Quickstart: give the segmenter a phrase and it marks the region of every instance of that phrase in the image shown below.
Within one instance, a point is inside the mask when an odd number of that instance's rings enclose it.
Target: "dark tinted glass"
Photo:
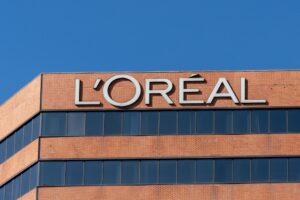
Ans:
[[[181,134],[190,134],[195,133],[195,112],[193,111],[178,111],[178,133]]]
[[[67,161],[66,164],[66,185],[79,185],[83,184],[83,161]]]
[[[1,163],[5,160],[6,150],[6,140],[3,140],[0,145],[0,157]]]
[[[140,164],[140,180],[141,184],[146,184],[157,183],[158,181],[158,161],[152,160],[142,160]]]
[[[3,199],[8,200],[12,200],[12,196],[13,196],[12,192],[13,192],[12,182],[10,182],[4,187],[5,189],[5,193],[4,197],[6,197]]]
[[[24,131],[23,135],[24,133],[23,139],[24,137],[23,141],[24,145],[25,146],[31,142],[32,136],[32,123],[31,121],[29,122],[25,125],[23,129]]]
[[[20,197],[20,176],[19,176],[13,180],[13,199],[18,199],[16,198]]]
[[[121,112],[107,112],[105,113],[104,122],[104,135],[120,135],[121,133]]]
[[[30,171],[29,170],[25,171],[23,174],[22,172],[21,179],[21,195],[22,195],[28,192],[29,191],[30,181]]]
[[[289,159],[288,168],[288,180],[291,182],[296,182],[300,181],[300,158],[291,158]]]
[[[45,135],[51,135],[49,136],[58,135],[56,136],[66,135],[66,113],[62,112],[50,112],[46,113],[43,113],[43,130],[42,134]]]
[[[252,111],[251,112],[251,132],[254,133],[265,133],[269,132],[268,129],[269,131],[268,125],[269,127],[269,122],[268,111],[266,110],[254,110]]]
[[[159,120],[160,118],[159,127],[159,134],[163,135],[170,134],[176,134],[177,132],[177,112],[175,111],[162,111],[161,110]]]
[[[141,115],[141,134],[144,135],[157,135],[158,133],[158,112],[154,111],[148,111],[146,112],[142,112]]]
[[[139,166],[139,162],[134,160],[130,160],[132,161],[122,161],[122,179],[121,177],[122,184],[135,184],[139,182],[139,169],[138,171]]]
[[[37,164],[33,166],[30,168],[30,183],[29,188],[30,190],[36,187],[37,185],[37,179],[38,175],[37,177],[38,170],[38,166]]]
[[[138,135],[140,132],[140,112],[124,112],[123,117],[123,135]]]
[[[255,158],[257,159],[252,159],[251,164],[251,181],[254,182],[268,182],[269,180],[269,159],[261,158]]]
[[[196,161],[196,182],[199,183],[209,183],[213,182],[213,168],[214,170],[213,162],[215,162],[211,159],[201,159]]]
[[[5,191],[4,187],[1,187],[0,190],[0,200],[4,200],[4,189]]]
[[[71,135],[75,136],[80,135],[84,135],[85,133],[85,113],[83,112],[70,112],[67,114],[68,118],[68,126],[67,131],[68,129],[68,135]]]
[[[40,121],[41,115],[39,115],[35,117],[32,121],[33,125],[32,126],[33,130],[32,131],[32,140],[33,140],[39,136],[40,134]]]
[[[12,135],[8,137],[6,143],[6,158],[8,158],[14,154],[14,135]]]
[[[14,137],[15,141],[15,152],[19,151],[23,146],[23,129],[19,129],[15,134],[15,139]]]
[[[233,132],[236,133],[250,133],[250,111],[248,110],[236,110],[234,111],[233,112]]]
[[[288,110],[288,132],[299,132],[300,134],[300,109],[297,109],[293,110]]]
[[[179,160],[178,163],[177,168],[178,166],[178,173],[177,171],[178,177],[177,182],[180,183],[194,183],[196,178],[196,161],[194,160]]]
[[[121,180],[121,162],[119,161],[103,161],[103,184],[120,184]]]
[[[204,111],[197,111],[196,114],[196,133],[213,133],[213,111],[206,111],[202,110]]]
[[[87,161],[85,162],[84,171],[84,184],[87,185],[97,185],[102,183],[102,162],[100,161]]]
[[[99,112],[87,112],[86,115],[86,135],[103,135],[103,113]]]
[[[42,186],[45,185],[53,186],[58,185],[56,186],[62,185],[64,184],[65,170],[65,163],[63,162],[41,162],[40,164],[41,170],[40,183]]]
[[[274,158],[270,159],[270,181],[273,182],[283,182],[287,181],[287,159],[283,158]]]
[[[233,181],[237,183],[243,183],[250,182],[250,159],[234,159],[233,162]]]
[[[286,111],[284,110],[270,110],[270,131],[273,133],[280,132],[278,133],[286,132],[287,130],[287,118]]]
[[[232,160],[230,159],[219,159],[215,160],[215,182],[220,183],[226,182],[224,183],[232,182]]]
[[[159,163],[159,183],[176,183],[176,165],[177,161],[175,160],[161,160]]]
[[[219,110],[215,111],[215,133],[232,133],[232,111],[222,110]]]

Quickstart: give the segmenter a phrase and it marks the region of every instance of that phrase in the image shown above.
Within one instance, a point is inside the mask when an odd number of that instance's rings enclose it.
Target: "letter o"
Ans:
[[[119,107],[125,107],[131,105],[136,102],[139,98],[141,94],[141,87],[139,83],[136,79],[131,76],[127,75],[115,75],[106,81],[103,88],[103,94],[105,99],[112,105]],[[118,79],[126,79],[132,82],[135,87],[135,95],[129,101],[123,102],[117,102],[111,98],[111,97],[109,94],[109,89],[111,84]]]

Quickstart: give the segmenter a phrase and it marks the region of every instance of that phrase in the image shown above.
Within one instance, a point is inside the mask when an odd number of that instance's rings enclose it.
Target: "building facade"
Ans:
[[[0,200],[34,200],[63,200],[67,199],[102,200],[128,199],[143,200],[200,200],[274,200],[300,199],[300,71],[189,71],[184,72],[75,73],[47,74],[40,75],[23,88],[0,107],[0,186]]]

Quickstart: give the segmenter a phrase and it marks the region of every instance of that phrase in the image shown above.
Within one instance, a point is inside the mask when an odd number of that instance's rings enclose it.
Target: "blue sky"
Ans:
[[[45,1],[37,0],[0,0],[0,65],[1,69],[0,90],[0,103],[4,101],[41,72],[98,71],[132,71],[167,70],[204,70],[285,69],[300,69],[300,0],[252,0],[248,1],[234,0],[205,1],[199,0],[150,0],[57,0]]]

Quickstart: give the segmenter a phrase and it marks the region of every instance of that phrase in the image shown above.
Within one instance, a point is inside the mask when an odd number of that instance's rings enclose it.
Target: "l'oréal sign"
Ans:
[[[149,105],[151,101],[152,95],[160,95],[168,104],[172,105],[175,103],[169,94],[175,87],[171,80],[165,78],[145,79],[143,85],[145,85],[145,88],[143,92],[142,91],[141,83],[138,80],[131,76],[126,74],[121,74],[119,75],[115,75],[104,81],[100,79],[96,79],[94,86],[95,89],[100,85],[104,85],[100,90],[103,94],[104,99],[110,104],[117,107],[126,107],[130,106],[134,104],[144,95],[144,104]],[[207,99],[201,99],[201,89],[197,88],[187,88],[185,84],[191,83],[198,84],[205,84],[205,78],[199,77],[194,75],[187,78],[178,78],[178,82],[176,84],[180,88],[175,88],[178,90],[178,94],[179,104],[184,105],[200,105],[211,104],[215,101],[220,100],[226,98],[230,99],[233,103],[238,104],[265,104],[267,101],[264,99],[248,99],[246,93],[247,95],[247,82],[246,78],[242,77],[239,78],[240,84],[240,95],[235,95],[237,94],[231,86],[230,81],[223,77],[218,78],[216,82]],[[126,79],[134,86],[135,91],[133,96],[128,100],[124,102],[120,102],[113,98],[110,94],[110,92],[113,88],[115,82]],[[89,100],[81,99],[81,92],[83,92],[83,88],[81,88],[81,80],[76,78],[75,83],[75,105],[80,106],[95,106],[103,104],[98,100]],[[185,97],[190,94],[199,94],[199,98],[196,100],[189,100]],[[153,89],[152,86],[154,84],[161,84],[165,85],[164,89]],[[225,88],[226,92],[221,92],[221,88]]]

